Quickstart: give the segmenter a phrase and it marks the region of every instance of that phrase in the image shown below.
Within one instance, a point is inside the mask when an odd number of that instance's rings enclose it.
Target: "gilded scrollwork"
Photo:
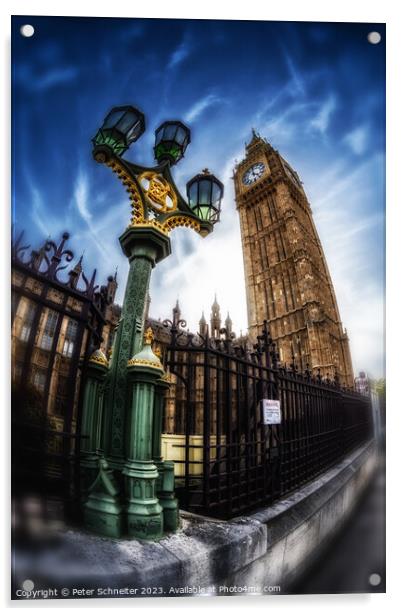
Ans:
[[[197,220],[192,217],[185,214],[178,214],[177,200],[178,200],[175,190],[163,176],[153,171],[144,171],[135,180],[123,166],[118,159],[114,158],[106,163],[119,178],[125,187],[129,195],[132,211],[130,223],[129,227],[138,227],[142,226],[156,229],[167,236],[174,228],[181,227],[191,228],[200,234],[201,227]],[[160,221],[156,218],[146,218],[145,211],[140,186],[149,206],[157,215],[166,214],[171,214],[173,215]]]
[[[173,188],[163,176],[153,171],[145,171],[137,177],[138,181],[141,186],[151,208],[158,213],[163,213],[174,212],[177,208],[177,196]]]
[[[131,225],[135,225],[144,221],[144,210],[141,195],[136,182],[128,173],[117,159],[112,159],[106,163],[119,178],[125,187],[130,199],[132,210]]]

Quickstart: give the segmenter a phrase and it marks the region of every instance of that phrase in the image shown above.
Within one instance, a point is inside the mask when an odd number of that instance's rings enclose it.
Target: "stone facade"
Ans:
[[[74,254],[65,246],[69,235],[65,233],[58,247],[50,239],[37,251],[24,244],[23,234],[13,243],[11,280],[12,284],[12,319],[11,338],[12,360],[11,370],[13,393],[13,421],[27,422],[36,425],[40,419],[47,422],[47,427],[59,433],[75,433],[79,409],[81,368],[94,348],[100,346],[106,353],[111,347],[115,328],[121,309],[114,302],[117,285],[116,276],[109,276],[106,285],[95,286],[95,272],[91,278],[86,278],[82,266],[82,256],[72,268],[67,267]]]
[[[271,334],[278,347],[281,362],[289,364],[293,362],[301,369],[311,368],[315,374],[320,370],[322,376],[333,378],[337,372],[342,385],[353,387],[353,372],[347,332],[342,326],[334,290],[322,246],[313,220],[311,208],[298,175],[271,145],[253,131],[253,138],[246,147],[245,158],[235,167],[234,176],[236,203],[240,219],[247,299],[249,333],[252,340],[260,333],[264,319],[268,320]]]

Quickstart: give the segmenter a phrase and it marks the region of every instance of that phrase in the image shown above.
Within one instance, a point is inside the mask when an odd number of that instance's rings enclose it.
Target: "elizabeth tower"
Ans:
[[[253,131],[253,136],[246,148],[246,156],[234,169],[236,204],[239,211],[246,284],[249,334],[253,341],[261,331],[264,319],[268,321],[272,338],[277,344],[281,361],[290,364],[293,358],[299,369],[306,369],[308,365],[316,374],[319,368],[322,377],[338,375],[341,384],[353,387],[353,373],[348,338],[341,322],[333,287],[323,251],[312,217],[312,212],[298,175],[272,146]]]

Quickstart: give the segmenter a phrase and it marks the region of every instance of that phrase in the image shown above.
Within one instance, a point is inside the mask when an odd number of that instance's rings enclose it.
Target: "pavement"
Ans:
[[[369,593],[384,593],[386,589],[385,554],[385,463],[383,455],[375,474],[348,522],[320,555],[319,559],[315,561],[289,590],[293,594],[312,594]]]
[[[381,534],[383,481],[377,472],[374,484],[371,477],[380,467],[374,445],[371,441],[350,454],[325,473],[293,493],[269,506],[228,522],[182,512],[182,526],[176,533],[168,534],[158,541],[143,541],[126,537],[118,540],[94,535],[80,528],[50,528],[40,516],[41,511],[32,500],[22,520],[21,515],[16,517],[18,531],[13,558],[13,597],[26,599],[47,598],[103,597],[105,592],[118,595],[154,592],[163,596],[194,594],[237,594],[243,592],[256,594],[325,592],[368,592],[364,584],[370,575],[381,575],[380,583],[374,589],[378,592],[384,579],[381,556],[383,543]],[[358,532],[349,529],[353,519],[331,549],[336,555],[324,556],[327,565],[305,579],[299,589],[292,590],[289,586],[293,577],[312,552],[312,547],[327,539],[336,524],[342,524],[352,509],[358,520]],[[373,491],[373,485],[377,487],[365,514],[361,517],[351,504],[356,502],[359,509]],[[344,568],[358,574],[351,588],[344,585]],[[363,559],[370,567],[368,572],[358,570],[359,563],[355,553],[360,551]],[[340,574],[342,579],[335,590],[331,587]],[[43,596],[50,588],[55,595]],[[373,555],[380,556],[379,562],[374,562]],[[375,537],[378,545],[370,543]],[[322,578],[324,568],[327,575]]]

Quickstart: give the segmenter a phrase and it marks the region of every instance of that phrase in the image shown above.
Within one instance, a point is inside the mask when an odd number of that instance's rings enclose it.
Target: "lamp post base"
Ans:
[[[158,470],[159,476],[157,484],[157,495],[161,506],[163,510],[164,526],[164,531],[176,531],[179,527],[179,508],[178,501],[174,496],[174,463],[170,461],[157,461],[156,464]]]
[[[162,509],[158,503],[154,504],[148,504],[131,502],[127,510],[127,522],[128,536],[139,539],[154,540],[162,538],[163,534],[163,516]]]
[[[124,531],[123,509],[115,497],[103,494],[92,494],[84,505],[84,522],[86,529],[94,533],[114,538],[120,538]]]
[[[94,482],[98,474],[99,470],[99,465],[100,455],[95,453],[82,453],[82,459],[80,464],[81,492],[81,500],[85,501],[88,496],[90,488]]]
[[[176,531],[179,527],[180,523],[179,518],[179,508],[177,499],[170,494],[165,498],[163,494],[159,494],[159,502],[162,508],[163,512],[163,524],[165,532],[171,532]]]
[[[157,468],[152,462],[142,461],[129,461],[124,468],[123,473],[126,477],[126,482],[128,498],[128,504],[126,509],[127,527],[128,535],[135,538],[153,540],[163,537],[163,511],[161,506],[155,493],[155,485],[158,475]]]
[[[107,461],[102,457],[98,460],[99,470],[96,478],[89,490],[89,496],[84,506],[84,517],[85,527],[89,530],[93,532],[115,538],[120,538],[124,531],[123,518],[123,510],[119,496],[119,489],[113,476],[113,472],[109,467]]]

